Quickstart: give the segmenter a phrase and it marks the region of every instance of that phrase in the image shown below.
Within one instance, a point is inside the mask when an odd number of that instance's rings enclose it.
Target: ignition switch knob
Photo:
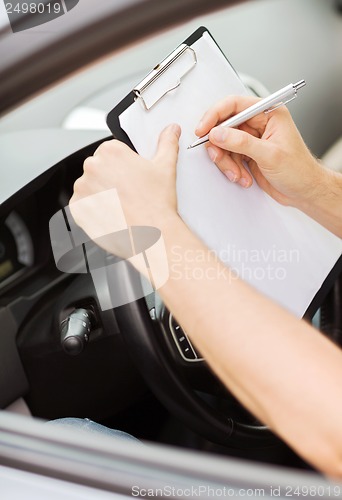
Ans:
[[[74,310],[61,324],[61,342],[63,350],[68,354],[74,356],[80,354],[83,350],[87,342],[88,342],[92,324],[91,321],[92,313],[86,309],[80,308]]]

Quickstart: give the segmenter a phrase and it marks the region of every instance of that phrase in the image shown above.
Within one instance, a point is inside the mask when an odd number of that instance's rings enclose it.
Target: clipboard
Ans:
[[[152,157],[159,134],[166,124],[173,122],[181,123],[183,130],[177,174],[177,189],[179,213],[188,225],[225,264],[233,267],[237,274],[261,292],[298,316],[312,317],[342,270],[342,240],[296,209],[281,206],[262,191],[255,183],[247,191],[229,182],[220,171],[213,166],[203,148],[197,148],[188,154],[183,149],[195,139],[193,129],[205,110],[228,94],[249,94],[238,75],[209,32],[205,27],[200,27],[150,72],[107,116],[107,123],[114,137],[124,142],[144,157]],[[265,276],[270,260],[278,276]],[[222,212],[226,214],[228,221],[222,218]],[[233,219],[237,214],[236,224]]]
[[[202,37],[204,33],[208,34],[229,64],[228,60],[206,27],[200,27],[186,39],[160,63],[156,65],[146,77],[134,87],[130,93],[107,114],[107,124],[112,133],[114,138],[126,143],[131,149],[136,150],[129,137],[120,124],[119,116],[128,108],[139,98],[143,107],[148,111],[170,92],[174,90],[182,84],[182,80],[186,78],[187,74],[192,70],[197,62],[196,52],[192,49],[192,45]],[[186,71],[179,75],[179,85],[170,86],[167,92],[162,93],[156,101],[151,105],[145,103],[144,98],[144,92],[156,82],[158,78],[166,72],[188,49],[193,56],[193,64],[190,64]],[[238,79],[239,77],[234,69],[234,71]]]

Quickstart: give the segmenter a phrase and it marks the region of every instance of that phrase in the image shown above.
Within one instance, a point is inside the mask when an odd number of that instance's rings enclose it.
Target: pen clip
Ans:
[[[289,99],[284,102],[281,102],[275,106],[264,111],[265,114],[267,114],[275,110],[280,107],[284,106],[288,103],[295,99],[297,96],[297,92],[293,97]]]

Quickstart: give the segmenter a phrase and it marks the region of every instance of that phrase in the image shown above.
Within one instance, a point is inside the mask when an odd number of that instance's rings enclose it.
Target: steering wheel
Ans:
[[[165,407],[188,427],[210,441],[223,446],[257,448],[276,444],[278,439],[268,428],[255,420],[236,400],[218,380],[175,319],[162,302],[157,293],[148,296],[138,272],[126,261],[122,260],[119,265],[110,266],[110,277],[106,260],[106,253],[100,250],[96,257],[84,263],[83,268],[75,271],[84,274],[89,272],[89,266],[93,261],[98,269],[102,269],[103,288],[107,288],[110,296],[142,297],[136,300],[124,300],[122,305],[113,309],[102,310],[96,292],[88,274],[87,291],[83,285],[77,289],[77,279],[58,307],[59,311],[72,303],[83,303],[82,294],[93,295],[104,329],[110,331],[120,330],[132,359],[148,386]],[[321,329],[334,340],[342,343],[342,319],[341,315],[342,275],[327,296],[321,308]],[[84,247],[80,246],[63,255],[59,254],[59,269],[69,272],[66,267],[82,260]],[[67,231],[57,231],[56,237],[59,247],[64,238],[69,239],[70,225]],[[63,216],[59,211],[56,215],[58,221],[63,223],[67,214],[64,210]],[[78,235],[81,241],[83,235]],[[315,304],[317,309],[320,304]]]
[[[70,217],[68,217],[68,230],[64,229],[65,239],[60,225],[54,233],[51,227],[57,227],[55,222],[62,222],[63,214],[59,212],[53,217],[54,223],[50,225],[53,247],[57,241],[60,247],[55,248],[56,267],[67,272],[78,263],[77,272],[84,275],[75,279],[64,291],[55,308],[55,328],[59,329],[61,324],[70,326],[83,324],[88,331],[84,334],[88,337],[90,316],[96,318],[96,324],[102,324],[103,332],[120,331],[130,355],[148,386],[164,406],[189,428],[208,440],[223,446],[256,447],[272,444],[276,438],[266,427],[257,423],[248,415],[211,372],[205,362],[195,350],[186,334],[165,307],[157,294],[148,295],[140,275],[128,261],[110,257],[111,265],[107,265],[108,254],[92,242],[88,242],[86,252],[86,262],[80,264],[85,245],[67,247],[65,243],[72,225]],[[63,349],[71,349],[70,354],[78,354],[77,336],[71,335],[66,346],[66,338],[63,333]],[[221,411],[214,405],[209,403],[210,396],[215,401],[222,401],[229,407],[228,411]],[[66,319],[68,312],[75,308],[82,315],[78,318]],[[114,304],[108,297],[116,299],[119,295],[122,305],[113,309]],[[233,417],[237,414],[246,415],[245,423]],[[61,248],[67,248],[67,252],[56,255]],[[103,297],[107,297],[107,305],[103,308]]]
[[[209,390],[218,387],[223,397],[232,399],[227,390],[223,388],[213,376],[205,362],[195,350],[184,332],[157,296],[155,307],[148,307],[148,302],[143,298],[115,309],[115,315],[129,350],[137,366],[148,385],[162,403],[189,427],[205,438],[217,444],[241,447],[260,447],[277,443],[277,438],[267,427],[252,421],[247,423],[227,412],[222,412],[199,395],[196,386]],[[342,345],[342,273],[333,286],[321,306],[321,330],[338,344]],[[139,278],[135,270],[128,264],[121,268],[116,281],[127,293],[137,289]],[[180,345],[183,336],[186,347]]]
[[[157,296],[153,308],[144,297],[115,309],[115,316],[129,351],[147,384],[167,409],[191,429],[210,441],[225,446],[256,447],[274,444],[277,438],[264,426],[252,420],[245,422],[235,419],[232,414],[221,411],[199,394],[199,389],[203,392],[218,392],[232,403],[234,400],[213,375],[203,359],[196,352],[186,334]],[[115,282],[112,278],[110,283],[116,283],[128,296],[137,292],[139,285],[143,296],[142,285],[138,274],[129,264],[118,267]]]

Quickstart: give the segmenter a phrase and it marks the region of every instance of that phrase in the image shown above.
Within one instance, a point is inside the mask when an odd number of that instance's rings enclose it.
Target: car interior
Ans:
[[[195,11],[192,19],[150,35],[87,66],[39,92],[2,116],[0,123],[1,178],[0,197],[0,407],[5,413],[26,415],[28,419],[52,420],[65,417],[88,418],[111,428],[128,432],[140,440],[214,454],[304,470],[312,469],[284,443],[244,408],[215,376],[156,292],[123,306],[102,311],[90,273],[63,273],[56,268],[50,241],[49,222],[52,216],[68,204],[76,179],[82,175],[84,161],[104,141],[111,139],[105,116],[155,65],[201,25],[207,27],[251,93],[264,97],[292,81],[306,78],[307,86],[298,103],[289,104],[289,108],[309,148],[328,167],[342,172],[342,68],[339,49],[342,44],[342,3],[334,0],[259,0],[239,3],[199,17]],[[306,318],[342,347],[342,272],[326,291],[324,299]],[[86,331],[76,333],[80,343],[67,342],[71,335],[69,319],[81,313],[87,314]],[[127,289],[140,278],[128,267],[117,275],[117,286]]]

